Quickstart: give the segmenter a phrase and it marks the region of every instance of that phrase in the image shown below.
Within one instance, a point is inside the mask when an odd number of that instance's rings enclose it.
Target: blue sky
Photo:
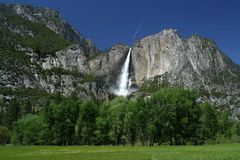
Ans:
[[[215,40],[221,50],[230,56],[232,60],[239,64],[240,64],[240,0],[156,0],[57,0],[0,0],[1,3],[25,3],[32,4],[36,6],[46,6],[58,10],[63,18],[65,19],[79,31],[84,37],[89,38],[100,48],[103,49],[108,48],[117,43],[123,43],[131,45],[133,41],[132,39],[140,23],[143,22],[139,29],[135,39],[138,39],[151,34],[157,33],[166,28],[175,28],[183,37],[187,38],[193,34],[197,34]]]

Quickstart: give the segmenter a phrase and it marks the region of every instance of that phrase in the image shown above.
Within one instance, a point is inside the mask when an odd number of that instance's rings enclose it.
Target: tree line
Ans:
[[[218,108],[208,103],[201,103],[197,102],[197,96],[194,91],[176,88],[171,88],[167,87],[162,89],[148,97],[129,98],[119,97],[102,102],[97,102],[91,99],[83,101],[80,101],[75,98],[66,98],[50,103],[42,111],[37,114],[26,114],[22,117],[18,119],[10,115],[11,125],[7,127],[0,126],[0,143],[10,143],[24,145],[150,145],[148,146],[165,144],[174,145],[184,145],[189,144],[198,145],[206,143],[218,143],[226,141],[238,142],[240,137],[240,123],[230,115],[230,113],[222,108]],[[10,140],[6,140],[8,136]]]

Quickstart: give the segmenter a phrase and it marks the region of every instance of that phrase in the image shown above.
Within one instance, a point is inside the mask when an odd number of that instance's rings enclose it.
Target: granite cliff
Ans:
[[[235,64],[232,60],[219,49],[214,41],[202,37],[197,35],[192,36],[186,39],[182,38],[175,29],[165,29],[159,33],[146,37],[135,42],[132,47],[130,70],[130,77],[132,81],[132,88],[138,88],[138,91],[132,94],[133,96],[143,93],[145,94],[157,91],[160,87],[167,86],[183,87],[196,90],[199,95],[199,101],[208,101],[217,105],[226,107],[232,111],[237,116],[240,112],[240,72],[239,65]],[[95,58],[89,62],[92,73],[104,79],[105,81],[105,87],[113,86],[116,81],[121,66],[128,53],[129,47],[122,45],[117,45],[110,49],[109,52]]]
[[[218,105],[219,106],[228,106],[234,113],[238,114],[240,106],[240,74],[239,65],[236,64],[218,48],[214,41],[195,35],[185,39],[180,36],[175,29],[166,29],[159,33],[142,39],[135,43],[132,48],[132,78],[135,84],[140,87],[140,91],[154,91],[165,85],[178,86],[186,88],[195,89],[200,95],[200,100],[209,101]]]

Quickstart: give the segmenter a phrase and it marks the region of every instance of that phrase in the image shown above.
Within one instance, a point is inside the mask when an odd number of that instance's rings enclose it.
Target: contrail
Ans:
[[[137,27],[137,28],[132,38],[132,42],[136,37],[136,36],[140,30],[142,26],[145,21],[145,20],[147,17],[149,13],[150,9],[150,7],[145,14],[141,21]]]

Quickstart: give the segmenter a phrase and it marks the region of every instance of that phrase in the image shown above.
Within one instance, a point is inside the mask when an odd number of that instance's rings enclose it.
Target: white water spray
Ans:
[[[130,48],[126,59],[124,63],[123,68],[122,68],[120,76],[117,82],[117,89],[114,91],[116,95],[121,96],[126,96],[130,94],[131,79],[129,79],[129,68],[130,60],[131,52],[131,48]]]

